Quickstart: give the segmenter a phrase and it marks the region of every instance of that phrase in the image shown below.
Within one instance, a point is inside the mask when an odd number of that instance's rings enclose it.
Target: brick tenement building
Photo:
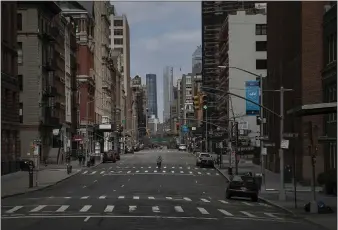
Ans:
[[[267,48],[268,64],[268,76],[265,85],[265,89],[271,90],[280,88],[280,86],[293,89],[293,92],[285,92],[284,102],[284,112],[298,106],[306,104],[318,103],[322,102],[322,84],[321,73],[323,66],[323,22],[324,6],[327,2],[302,2],[267,2],[267,21],[268,27],[267,36],[268,44]],[[318,133],[321,135],[323,130],[323,115],[312,116],[292,119],[289,115],[285,117],[284,132],[294,132],[299,133],[299,138],[295,141],[290,143],[290,150],[284,150],[285,165],[293,165],[293,152],[296,156],[296,173],[297,179],[306,182],[310,181],[311,175],[311,158],[308,152],[309,139],[306,137],[307,131],[306,122],[311,121],[319,127]],[[279,160],[278,149],[280,144],[279,125],[280,120],[275,116],[265,113],[267,120],[265,127],[265,135],[268,135],[271,141],[275,143],[275,147],[268,149],[268,155],[266,161],[266,165],[268,169],[279,172]],[[264,105],[280,114],[280,98],[278,92],[264,92]],[[322,172],[324,167],[322,147],[320,145],[317,157],[316,170],[317,174]]]
[[[2,11],[1,16],[2,21],[1,24],[1,170],[1,174],[5,174],[19,170],[18,160],[20,155],[20,150],[19,131],[20,127],[19,118],[19,83],[17,73],[18,68],[17,61],[17,26],[21,26],[17,22],[17,2],[5,2],[1,1],[1,8]]]

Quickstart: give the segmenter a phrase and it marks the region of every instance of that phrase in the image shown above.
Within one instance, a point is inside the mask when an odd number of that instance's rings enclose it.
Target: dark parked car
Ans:
[[[117,159],[116,158],[116,154],[112,151],[108,151],[108,152],[103,154],[103,163],[110,161],[114,163],[115,163]]]
[[[226,198],[229,199],[234,196],[235,197],[240,197],[251,198],[253,202],[254,201],[258,201],[258,199],[259,187],[257,182],[254,177],[248,174],[246,175],[236,175],[231,177],[226,189]]]

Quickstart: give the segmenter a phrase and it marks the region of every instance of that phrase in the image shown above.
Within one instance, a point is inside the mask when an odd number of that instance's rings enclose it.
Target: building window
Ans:
[[[23,62],[23,53],[22,46],[22,42],[18,42],[18,46],[17,51],[18,56],[17,59],[18,57],[17,61],[18,59],[18,64],[22,64]]]
[[[114,35],[123,35],[123,29],[114,29]]]
[[[265,59],[257,59],[256,62],[256,69],[258,70],[263,69],[267,69],[267,60]]]
[[[117,45],[122,45],[123,43],[123,38],[115,38],[114,40],[114,44]]]
[[[267,41],[256,41],[256,51],[267,51]]]
[[[17,15],[17,30],[21,31],[22,29],[22,15],[23,14],[19,13]]]
[[[336,143],[330,143],[330,147],[329,152],[330,158],[329,162],[330,166],[331,169],[335,169],[336,167],[336,162],[337,152],[337,148]]]
[[[329,62],[327,63],[330,63],[336,60],[337,56],[337,43],[336,45],[337,41],[336,34],[332,34],[327,38],[328,44],[328,58]]]
[[[114,20],[114,26],[123,26],[123,20]]]
[[[267,24],[256,24],[256,35],[266,35],[267,33]]]
[[[20,123],[23,123],[23,103],[20,103],[19,115]]]
[[[20,91],[23,91],[23,75],[18,75],[19,87]]]

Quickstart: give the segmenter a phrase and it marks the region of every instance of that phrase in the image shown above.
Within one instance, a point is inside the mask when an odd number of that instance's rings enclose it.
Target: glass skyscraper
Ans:
[[[152,116],[150,115],[155,115],[155,118],[158,118],[157,105],[157,89],[156,74],[146,74],[146,79],[147,97],[148,115],[150,117]]]

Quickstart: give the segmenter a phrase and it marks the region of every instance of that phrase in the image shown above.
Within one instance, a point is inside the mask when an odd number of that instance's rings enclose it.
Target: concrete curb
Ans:
[[[23,192],[20,192],[8,195],[1,196],[1,199],[3,199],[16,196],[30,193],[32,192],[44,190],[44,189],[49,188],[62,182],[76,175],[82,171],[81,169],[80,171],[76,172],[75,173],[60,180],[56,182],[50,184],[46,186],[41,187],[36,189]]]

